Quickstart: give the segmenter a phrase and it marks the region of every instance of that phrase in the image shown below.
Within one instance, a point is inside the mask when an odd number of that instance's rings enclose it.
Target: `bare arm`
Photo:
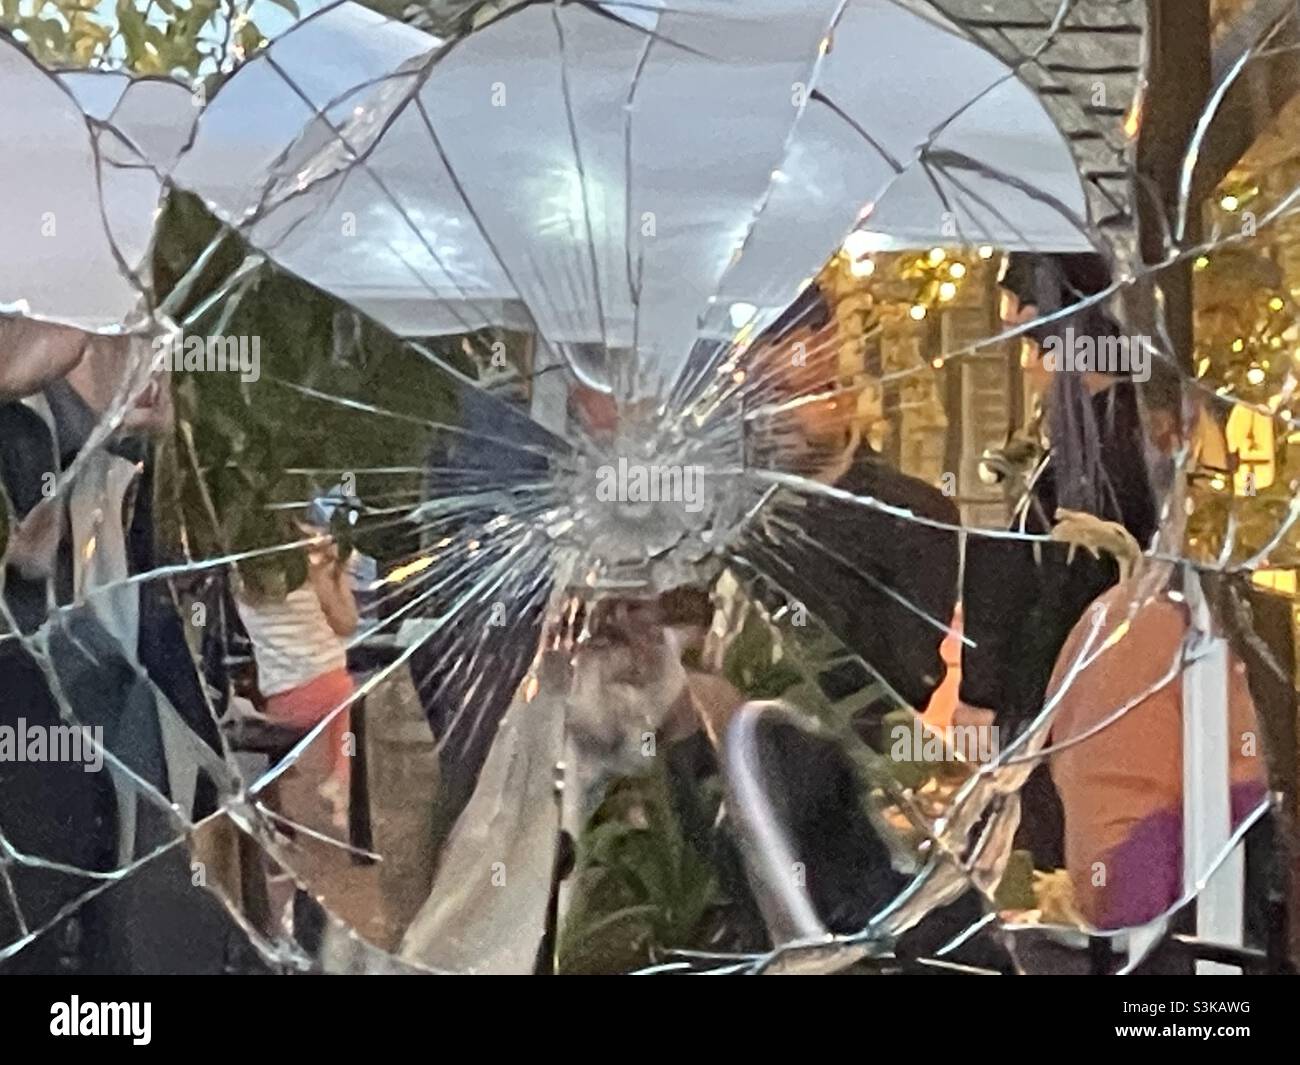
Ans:
[[[68,373],[81,359],[88,340],[87,334],[69,327],[33,321],[20,317],[0,319],[0,400],[20,398],[34,393]]]
[[[332,543],[329,549],[318,554],[314,552],[309,556],[309,577],[331,629],[340,636],[350,636],[356,629],[358,622],[358,613],[348,571],[338,556],[337,549]]]

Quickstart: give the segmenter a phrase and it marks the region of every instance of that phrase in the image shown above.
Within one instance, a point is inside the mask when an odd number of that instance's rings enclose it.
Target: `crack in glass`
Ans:
[[[1258,946],[1288,889],[1296,806],[1294,391],[1300,361],[1294,11],[1215,9],[1213,81],[1200,114],[1173,118],[1146,4],[1121,0],[811,0],[521,3],[390,6],[228,4],[173,56],[142,58],[130,10],[78,48],[20,19],[0,36],[1,129],[32,161],[2,174],[6,260],[0,271],[0,964],[17,971],[404,972],[1131,972],[1168,963],[1169,931]],[[1267,79],[1282,104],[1262,117],[1249,89]]]

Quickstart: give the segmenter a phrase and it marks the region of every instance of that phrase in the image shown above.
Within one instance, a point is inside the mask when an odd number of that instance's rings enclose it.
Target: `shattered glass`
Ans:
[[[0,36],[0,190],[0,553],[0,965],[13,971],[438,972],[1127,972],[1168,963],[1170,941],[1190,935],[1276,957],[1278,914],[1296,911],[1296,541],[1300,261],[1294,4],[1216,5],[1204,109],[1178,113],[1192,93],[1155,60],[1170,35],[1138,0],[669,0],[319,6],[225,6],[188,65],[157,60],[176,41],[123,21],[77,62],[26,21]],[[140,32],[162,69],[129,68]]]

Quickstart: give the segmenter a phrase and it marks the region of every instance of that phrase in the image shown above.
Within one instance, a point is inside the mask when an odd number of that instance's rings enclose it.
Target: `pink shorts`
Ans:
[[[348,703],[355,694],[355,687],[348,670],[340,668],[321,675],[306,684],[268,697],[266,704],[266,714],[271,720],[307,731],[314,727],[338,706]],[[324,743],[330,754],[329,763],[335,771],[346,768],[345,743],[350,727],[350,705],[334,716],[322,737],[313,743]]]

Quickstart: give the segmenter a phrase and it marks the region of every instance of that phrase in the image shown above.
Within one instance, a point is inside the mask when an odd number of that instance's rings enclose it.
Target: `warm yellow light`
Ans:
[[[963,278],[967,272],[967,267],[962,262],[953,262],[949,268],[949,273],[952,278],[957,279]]]
[[[928,256],[929,262],[933,265],[938,265],[944,262],[946,258],[946,253],[943,248],[935,247],[930,250]]]
[[[391,584],[397,584],[433,565],[436,560],[436,556],[425,556],[404,565],[396,567],[384,578],[376,582],[376,587]]]
[[[1258,586],[1294,596],[1297,590],[1297,575],[1295,569],[1271,569],[1269,570],[1258,570],[1252,573],[1252,582]]]
[[[850,264],[850,272],[852,276],[860,278],[870,277],[875,273],[875,264],[873,260],[869,258],[864,258],[855,261]]]
[[[1255,366],[1249,369],[1246,374],[1247,381],[1252,385],[1259,385],[1263,383],[1266,378],[1265,372],[1261,367]]]
[[[1209,258],[1205,256],[1199,256],[1194,263],[1194,269],[1198,270],[1204,270],[1209,264]]]
[[[1274,296],[1270,301],[1268,305],[1271,310],[1275,311],[1279,311],[1283,308],[1284,304],[1283,300],[1279,297]]]
[[[935,357],[932,361],[933,368],[938,369],[942,369],[944,365],[944,359],[941,357]]]
[[[1239,353],[1243,351],[1245,346],[1245,341],[1241,338],[1236,338],[1231,345],[1231,350],[1235,353]]]
[[[921,321],[926,317],[927,311],[924,305],[916,304],[911,307],[909,313],[910,317],[916,321]]]
[[[1226,210],[1230,212],[1235,212],[1240,205],[1239,199],[1234,195],[1229,194],[1222,197],[1220,201],[1221,206]]]
[[[1231,411],[1224,429],[1224,434],[1228,450],[1238,458],[1233,479],[1237,494],[1246,495],[1269,487],[1275,479],[1275,441],[1273,417],[1238,405]]]
[[[1212,488],[1217,491],[1221,491],[1226,487],[1226,483],[1222,477],[1217,476],[1212,479],[1211,484]]]
[[[1134,96],[1129,109],[1123,120],[1123,128],[1126,135],[1131,141],[1136,137],[1141,127],[1143,97],[1140,93]]]
[[[945,302],[950,301],[957,295],[957,286],[954,282],[949,281],[941,283],[939,287],[939,299]]]
[[[983,260],[988,260],[993,256],[994,250],[992,246],[986,245],[979,247],[978,251],[979,257]]]

